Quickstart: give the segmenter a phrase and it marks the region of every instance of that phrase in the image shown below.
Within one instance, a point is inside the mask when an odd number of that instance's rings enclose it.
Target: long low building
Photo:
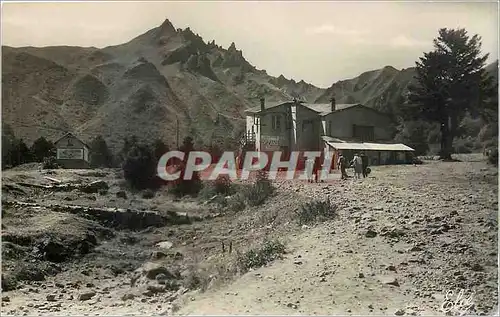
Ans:
[[[414,149],[404,144],[398,143],[385,143],[363,142],[351,142],[326,136],[322,136],[325,146],[324,150],[326,154],[328,152],[333,152],[334,161],[335,163],[340,153],[341,153],[348,158],[352,158],[357,153],[363,153],[368,156],[370,165],[383,165],[388,164],[409,163],[413,156]]]

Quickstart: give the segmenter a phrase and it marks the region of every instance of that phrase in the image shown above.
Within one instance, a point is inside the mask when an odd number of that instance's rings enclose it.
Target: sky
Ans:
[[[490,53],[489,63],[498,59],[498,2],[382,2],[368,1],[350,2],[332,1],[326,2],[298,1],[276,2],[211,2],[207,1],[189,2],[176,1],[172,2],[46,2],[7,3],[2,0],[2,45],[17,46],[48,46],[57,45],[102,47],[124,43],[169,19],[176,28],[189,28],[207,41],[213,40],[226,49],[233,41],[251,64],[273,76],[283,75],[296,81],[303,80],[325,89],[338,80],[353,78],[364,72],[390,65],[398,69],[412,67],[423,53],[432,49],[432,40],[436,37],[439,28],[464,28],[471,34],[478,34],[482,37],[483,53]]]

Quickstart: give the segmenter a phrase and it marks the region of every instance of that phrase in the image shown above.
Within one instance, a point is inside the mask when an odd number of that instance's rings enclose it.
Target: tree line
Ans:
[[[139,141],[136,136],[125,137],[120,151],[114,155],[110,150],[104,138],[99,135],[89,143],[90,153],[89,157],[91,168],[102,168],[121,167],[125,179],[133,189],[155,189],[166,183],[157,176],[157,164],[162,155],[169,151],[170,147],[159,138],[150,143]],[[56,148],[54,144],[43,137],[37,138],[29,148],[22,139],[17,139],[10,127],[6,126],[2,130],[2,169],[13,167],[23,164],[34,162],[45,162],[48,158],[56,158]],[[200,188],[199,178],[196,173],[193,179],[176,183],[173,189],[177,194],[183,195],[197,192]],[[177,150],[187,153],[195,150],[193,138],[187,136]],[[207,148],[216,157],[221,155],[222,151],[217,145]],[[187,154],[184,161],[177,162],[181,167],[183,173]]]
[[[23,164],[37,162],[42,163],[46,158],[56,158],[56,148],[54,143],[43,137],[36,139],[31,146],[28,146],[22,138],[17,138],[14,134],[13,130],[6,124],[2,130],[2,169],[13,167]],[[117,155],[113,155],[103,137],[99,135],[93,139],[89,145],[90,149],[89,158],[91,167],[120,167],[127,157],[132,149],[138,146],[145,146],[140,144],[135,136],[125,138],[123,147]],[[170,148],[162,141],[159,138],[150,145],[146,145],[147,151],[152,151],[151,155],[156,161]]]

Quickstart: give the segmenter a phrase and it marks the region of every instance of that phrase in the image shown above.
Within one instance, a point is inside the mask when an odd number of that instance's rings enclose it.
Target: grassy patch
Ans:
[[[228,177],[224,176],[219,177],[217,180],[209,182],[205,182],[198,196],[202,200],[213,202],[222,207],[228,207],[234,211],[241,211],[247,206],[257,206],[261,205],[273,194],[275,189],[265,173],[260,173],[254,183],[250,185],[233,184]]]
[[[331,203],[329,199],[323,201],[321,200],[314,200],[310,202],[303,204],[296,213],[297,220],[300,225],[326,221],[334,218],[337,214],[338,209],[337,205]]]
[[[260,171],[258,175],[255,183],[249,186],[244,187],[242,193],[245,199],[245,203],[249,206],[258,206],[263,204],[269,196],[270,197],[274,192],[276,190],[267,176],[267,173]]]
[[[217,195],[226,196],[234,194],[236,191],[236,186],[231,182],[230,178],[226,175],[221,175],[214,181],[204,182],[202,187],[198,195],[199,198],[206,200],[211,198]]]
[[[281,242],[277,240],[269,241],[271,240],[266,240],[259,248],[251,249],[243,253],[237,255],[237,265],[241,273],[244,273],[252,269],[261,267],[277,259],[281,259],[286,250],[285,249],[285,245]]]

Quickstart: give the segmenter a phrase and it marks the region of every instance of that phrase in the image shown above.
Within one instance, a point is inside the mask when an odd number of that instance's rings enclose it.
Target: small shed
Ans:
[[[67,133],[61,138],[54,142],[57,152],[56,156],[57,162],[63,168],[75,169],[90,168],[89,151],[90,147],[71,133]]]

